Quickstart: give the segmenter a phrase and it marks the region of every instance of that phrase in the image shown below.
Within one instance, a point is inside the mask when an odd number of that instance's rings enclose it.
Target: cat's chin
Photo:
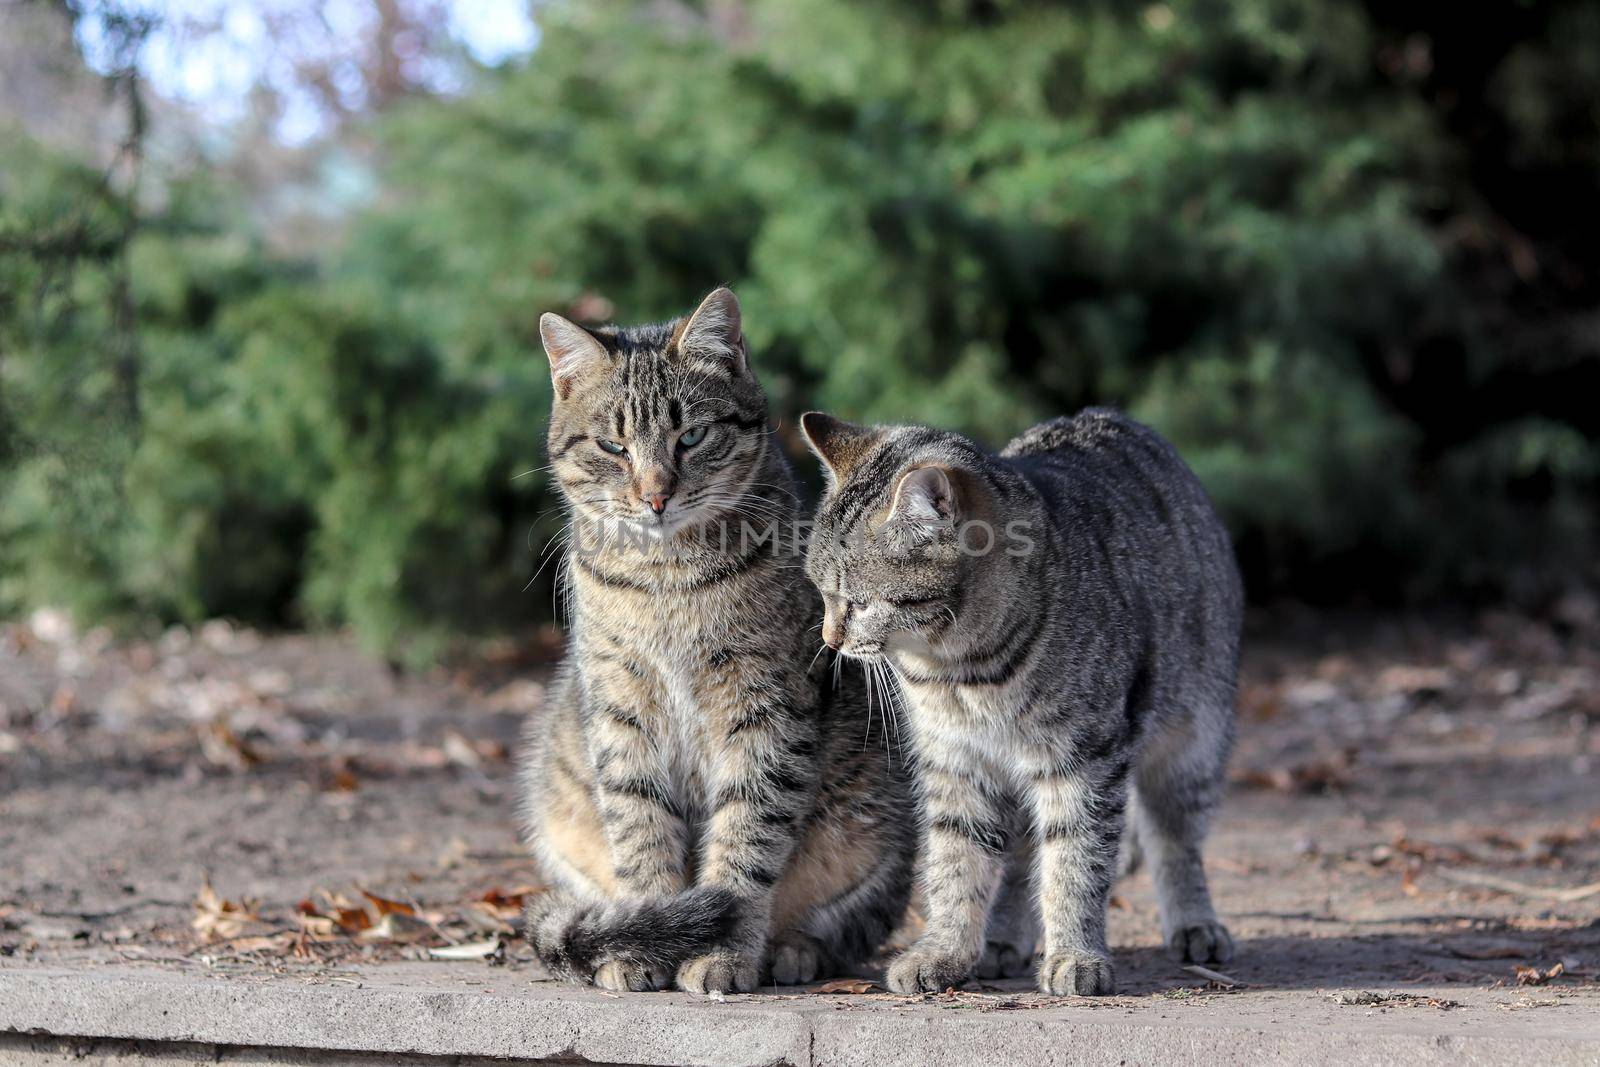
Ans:
[[[926,637],[916,633],[902,632],[891,636],[887,642],[887,650],[884,657],[893,667],[919,675],[936,674],[946,666],[945,659]]]
[[[905,656],[926,659],[935,658],[935,651],[930,639],[920,633],[912,631],[901,631],[891,634],[885,642],[885,646],[888,652],[898,656]]]

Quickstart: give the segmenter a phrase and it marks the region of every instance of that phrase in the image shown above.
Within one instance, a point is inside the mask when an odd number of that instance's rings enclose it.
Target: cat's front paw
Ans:
[[[963,985],[968,979],[971,968],[970,961],[936,951],[912,946],[891,962],[886,975],[886,984],[892,992],[903,994],[938,992]]]
[[[599,965],[593,977],[594,984],[603,989],[621,992],[639,992],[665,989],[670,981],[670,973],[653,969],[633,961],[611,960]]]
[[[1207,920],[1185,926],[1175,931],[1168,939],[1168,954],[1175,961],[1181,963],[1229,963],[1233,958],[1235,950],[1230,934],[1222,924],[1214,920]]]
[[[1016,977],[1028,973],[1032,964],[1032,951],[1003,941],[987,941],[984,952],[972,971],[974,977],[983,979]]]
[[[1096,996],[1113,994],[1115,990],[1114,974],[1110,960],[1102,955],[1086,953],[1057,953],[1043,958],[1038,974],[1040,990],[1048,994],[1061,996],[1070,995]]]
[[[815,940],[803,934],[781,935],[773,940],[770,950],[770,969],[771,981],[778,985],[795,985],[809,983],[815,980],[822,968],[823,953]]]
[[[758,975],[756,966],[740,954],[726,951],[718,951],[690,959],[679,968],[677,978],[678,987],[686,992],[704,994],[753,991],[758,985]]]

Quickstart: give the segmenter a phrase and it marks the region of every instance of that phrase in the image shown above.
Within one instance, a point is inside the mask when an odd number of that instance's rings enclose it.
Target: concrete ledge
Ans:
[[[498,1059],[559,1063],[749,1065],[931,1065],[1079,1063],[1139,1064],[1262,1061],[1339,1064],[1539,1062],[1541,1066],[1600,1063],[1600,1025],[1591,999],[1538,1012],[1504,1011],[1505,1003],[1485,999],[1456,1010],[1371,1011],[1337,1006],[1324,995],[1305,993],[1252,1001],[1221,995],[1190,1004],[1150,997],[1061,1003],[1021,994],[942,1004],[883,997],[805,995],[730,997],[721,1002],[675,994],[614,995],[529,980],[527,973],[418,964],[350,975],[225,974],[116,966],[84,971],[0,969],[0,1061],[23,1064],[228,1062],[288,1064],[459,1063]]]
[[[441,986],[426,981],[398,986],[383,979],[212,977],[126,971],[118,973],[26,972],[0,974],[0,1029],[25,1033],[274,1048],[292,1048],[630,1064],[809,1064],[810,1027],[804,1014],[749,1005],[649,996],[614,998],[546,983],[491,990]]]
[[[493,1067],[506,1064],[507,1060],[470,1057],[442,1057],[300,1049],[270,1049],[174,1042],[148,1042],[85,1038],[65,1038],[0,1033],[0,1063],[8,1067],[172,1067],[225,1064],[237,1067]]]

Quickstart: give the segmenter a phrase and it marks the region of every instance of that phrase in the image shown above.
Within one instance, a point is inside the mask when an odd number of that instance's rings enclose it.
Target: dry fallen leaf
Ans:
[[[1405,1007],[1424,1006],[1447,1010],[1461,1007],[1460,1002],[1437,997],[1395,992],[1351,991],[1330,994],[1330,998],[1339,1004],[1349,1006],[1370,1006],[1393,1005]]]
[[[408,942],[417,940],[433,931],[431,923],[418,915],[411,905],[383,897],[358,887],[363,903],[335,891],[319,891],[323,904],[307,899],[298,903],[296,918],[304,932],[313,939],[323,941],[334,939],[342,935],[369,941],[387,941]]]
[[[250,746],[237,736],[227,724],[219,720],[205,724],[199,730],[199,741],[202,752],[206,759],[214,765],[236,771],[243,771],[262,762],[262,757]]]
[[[1299,793],[1318,794],[1342,788],[1351,782],[1355,751],[1348,749],[1334,757],[1309,761],[1299,764],[1262,770],[1258,769],[1241,770],[1231,775],[1233,783],[1248,788],[1269,789],[1285,793]]]
[[[313,932],[320,932],[324,924],[314,921],[320,919],[332,924],[335,929],[327,932],[341,932],[348,935],[358,933],[371,927],[375,917],[365,908],[345,895],[334,892],[322,892],[325,904],[319,905],[310,900],[303,900],[296,908],[302,919],[314,920],[301,923]]]
[[[885,992],[884,988],[867,979],[839,979],[825,983],[813,991],[818,994],[868,994]]]
[[[283,931],[276,934],[237,938],[228,943],[233,951],[240,953],[262,952],[279,953],[289,949],[295,942],[297,935],[294,931]]]
[[[357,886],[358,891],[372,906],[379,916],[397,913],[409,916],[415,916],[416,912],[414,908],[402,902],[383,898]]]
[[[71,714],[77,704],[77,696],[76,691],[70,684],[63,684],[56,689],[49,702],[49,711],[54,718],[61,719]]]
[[[502,890],[498,887],[489,889],[475,902],[477,906],[499,918],[510,919],[520,916],[528,898],[544,892],[545,886],[535,884],[514,887],[508,890]]]
[[[391,912],[383,915],[379,921],[355,935],[357,940],[366,941],[384,941],[404,943],[414,942],[433,935],[434,931],[430,924],[416,917],[400,912]]]
[[[260,922],[256,909],[258,902],[247,900],[236,902],[223,898],[206,878],[195,900],[195,914],[191,923],[192,928],[207,941],[227,940],[241,936],[253,925]]]
[[[321,787],[326,792],[354,792],[360,787],[360,781],[352,768],[350,759],[344,757],[339,757],[332,761],[326,768]]]
[[[341,935],[340,927],[334,918],[320,914],[309,901],[303,901],[294,918],[305,935],[314,940],[323,941],[331,940]]]
[[[366,910],[358,908],[338,908],[331,916],[342,931],[348,934],[361,932],[370,928],[373,924],[373,920]]]
[[[1475,835],[1479,839],[1497,848],[1515,852],[1527,851],[1528,842],[1514,837],[1502,830],[1490,828],[1477,831]]]
[[[1413,857],[1427,862],[1458,863],[1476,862],[1477,858],[1472,852],[1455,846],[1439,845],[1414,840],[1408,837],[1403,832],[1396,835],[1389,844],[1389,856],[1397,853]]]
[[[481,934],[515,935],[517,928],[510,920],[499,918],[496,913],[480,902],[476,902],[460,912],[460,918]]]
[[[1558,962],[1545,971],[1536,966],[1515,966],[1514,969],[1519,985],[1541,985],[1560,976],[1566,972],[1563,963]]]
[[[471,743],[458,732],[451,730],[445,734],[442,744],[444,756],[451,764],[471,768],[479,768],[483,761]]]
[[[499,936],[485,940],[441,947],[428,950],[429,956],[437,959],[454,960],[493,959],[503,956],[504,950],[503,944]]]

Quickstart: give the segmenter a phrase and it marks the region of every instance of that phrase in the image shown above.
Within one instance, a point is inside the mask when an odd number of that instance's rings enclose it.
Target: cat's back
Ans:
[[[1166,444],[1154,431],[1119,411],[1109,408],[1091,407],[1072,415],[1059,416],[1034,425],[1011,440],[1000,452],[1002,458],[1020,460],[1044,457],[1066,458],[1111,455],[1123,456],[1139,442]]]
[[[1112,408],[1091,408],[1034,425],[1007,444],[999,457],[1030,483],[1054,518],[1114,548],[1113,556],[1158,571],[1176,565],[1176,577],[1199,577],[1228,601],[1240,600],[1230,538],[1201,483],[1171,443],[1149,427]]]
[[[1142,497],[1152,503],[1162,499],[1174,504],[1205,497],[1199,483],[1173,447],[1153,430],[1113,408],[1088,408],[1074,415],[1057,417],[1033,426],[1008,443],[999,457],[1030,480],[1049,499],[1068,504],[1072,498],[1091,496],[1110,504],[1126,496],[1130,505]]]

